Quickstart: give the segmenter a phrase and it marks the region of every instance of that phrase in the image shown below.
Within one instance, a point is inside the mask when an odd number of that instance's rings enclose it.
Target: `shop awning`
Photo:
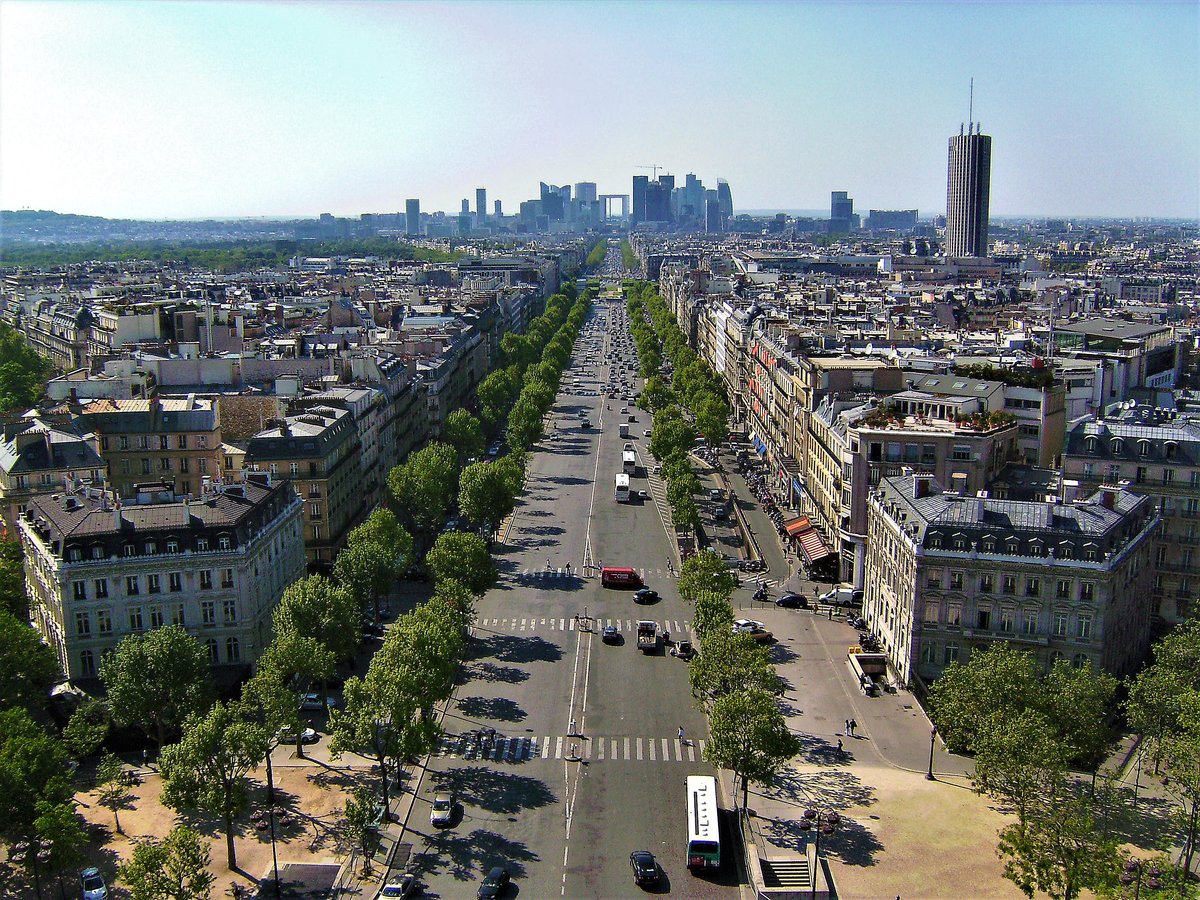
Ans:
[[[820,534],[814,529],[810,529],[798,535],[798,540],[804,553],[810,565],[831,555],[829,550]]]
[[[812,528],[811,520],[806,516],[801,516],[784,524],[785,530],[790,537],[794,537]]]
[[[754,446],[756,450],[760,456],[765,456],[767,448],[764,442],[756,438],[754,440]]]

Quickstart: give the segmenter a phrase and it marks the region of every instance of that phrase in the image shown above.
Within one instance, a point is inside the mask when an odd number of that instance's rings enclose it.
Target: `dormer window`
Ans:
[[[78,562],[82,560],[82,550],[78,547],[70,547],[67,551],[68,560],[72,562]]]
[[[1010,555],[1018,555],[1020,548],[1020,543],[1016,538],[1012,538],[1007,543],[1007,553]]]
[[[123,555],[126,557],[133,557],[137,555],[136,546],[131,543],[123,544]]]
[[[1138,451],[1140,456],[1147,457],[1151,455],[1152,451],[1152,445],[1150,441],[1143,439],[1138,442]]]
[[[196,543],[196,548],[197,552],[206,552],[210,549],[209,544],[209,539],[206,537],[198,537]]]
[[[105,554],[104,551],[104,546],[100,544],[96,544],[91,546],[91,555],[92,559],[103,559]]]
[[[1110,442],[1110,452],[1114,455],[1121,455],[1123,452],[1123,441],[1120,439],[1115,439]]]
[[[157,553],[157,543],[154,541],[146,541],[144,546],[146,555],[153,555]]]
[[[1095,436],[1088,436],[1085,441],[1085,448],[1088,453],[1094,453],[1098,452],[1099,439]]]
[[[1178,444],[1174,441],[1167,441],[1164,445],[1164,452],[1166,459],[1172,460],[1176,458],[1178,449]]]
[[[169,554],[178,554],[180,551],[180,546],[177,539],[172,538],[167,540],[166,545],[166,552]]]

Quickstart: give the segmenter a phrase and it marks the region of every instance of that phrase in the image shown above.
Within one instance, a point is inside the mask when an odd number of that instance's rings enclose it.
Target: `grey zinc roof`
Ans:
[[[10,474],[21,474],[66,469],[103,468],[104,463],[91,444],[79,435],[37,424],[23,434],[49,434],[50,449],[43,440],[32,441],[19,448],[16,441],[0,441],[0,469]]]

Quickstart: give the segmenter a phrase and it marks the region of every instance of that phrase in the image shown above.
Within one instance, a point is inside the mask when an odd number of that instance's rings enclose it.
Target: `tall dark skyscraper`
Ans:
[[[969,123],[965,132],[949,138],[946,238],[945,254],[949,257],[981,257],[987,255],[990,181],[991,136],[981,134],[979,124]]]
[[[406,235],[411,236],[416,236],[420,235],[420,203],[419,199],[408,199],[406,202]]]
[[[722,220],[722,228],[727,227],[729,220],[732,219],[734,210],[732,201],[731,190],[728,183],[725,179],[717,178],[717,191],[720,211],[720,215]]]
[[[647,190],[649,183],[649,177],[642,175],[634,175],[632,185],[632,203],[631,224],[637,224],[647,220],[646,210]]]
[[[476,193],[476,209],[477,219],[480,225],[485,224],[487,217],[487,193],[486,188],[477,188]]]
[[[846,191],[833,191],[831,195],[831,216],[829,226],[830,233],[846,233],[857,228],[853,208],[853,199],[849,197]]]

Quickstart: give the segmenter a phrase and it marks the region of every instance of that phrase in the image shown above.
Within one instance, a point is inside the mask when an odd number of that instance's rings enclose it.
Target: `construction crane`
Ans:
[[[634,167],[643,169],[650,168],[652,171],[652,176],[653,180],[657,181],[657,171],[660,169],[664,169],[667,167],[656,164],[652,164],[648,165],[639,165]]]

